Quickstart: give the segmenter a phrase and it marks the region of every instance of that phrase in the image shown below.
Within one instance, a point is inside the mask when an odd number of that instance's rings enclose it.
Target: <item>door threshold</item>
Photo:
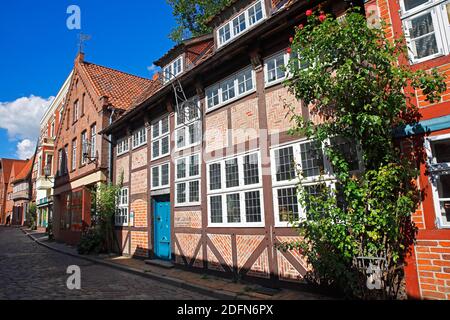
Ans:
[[[172,262],[164,260],[157,259],[153,259],[151,260],[145,260],[145,263],[149,265],[152,265],[168,269],[174,268],[175,266]]]

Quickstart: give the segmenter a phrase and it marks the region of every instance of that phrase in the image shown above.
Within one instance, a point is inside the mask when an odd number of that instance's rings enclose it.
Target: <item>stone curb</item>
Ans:
[[[44,243],[36,238],[30,233],[23,229],[20,230],[36,243],[51,250],[80,259],[81,259],[113,268],[118,270],[123,271],[155,280],[180,288],[193,291],[205,295],[209,295],[220,300],[245,300],[245,298],[238,294],[224,292],[193,284],[188,283],[179,279],[170,277],[157,275],[149,273],[133,268],[109,262],[96,258],[75,254],[56,248]]]

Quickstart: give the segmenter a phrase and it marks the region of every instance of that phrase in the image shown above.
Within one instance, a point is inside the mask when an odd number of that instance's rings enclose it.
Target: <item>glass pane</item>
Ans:
[[[182,160],[178,160],[177,165],[177,177],[178,179],[185,178],[186,176],[186,164],[185,159],[180,159]]]
[[[169,132],[169,121],[168,117],[166,117],[161,120],[161,128],[162,134],[165,134]]]
[[[445,140],[433,142],[432,145],[433,151],[433,155],[436,159],[437,164],[438,163],[450,163],[450,138],[449,140]]]
[[[159,135],[160,129],[160,122],[155,122],[157,123],[154,123],[152,127],[153,137],[154,138],[158,137],[160,134]]]
[[[315,142],[309,142],[300,145],[302,167],[303,177],[312,177],[320,175],[324,168],[323,153],[321,148],[319,144]]]
[[[186,184],[184,183],[180,183],[182,184],[178,184],[176,189],[177,197],[177,203],[185,203],[186,201]]]
[[[152,170],[152,186],[154,187],[158,187],[159,185],[159,167],[154,167]]]
[[[189,182],[189,202],[198,202],[199,200],[199,181],[197,180],[198,181],[193,181]]]
[[[438,179],[438,190],[439,198],[442,199],[450,199],[450,174],[445,174],[447,175],[440,175]]]
[[[414,39],[427,34],[434,32],[434,27],[431,12],[428,13],[420,16],[416,18],[410,20],[411,25],[410,34],[411,38]]]
[[[230,194],[232,195],[227,195],[227,219],[228,223],[239,223],[241,222],[240,213],[240,198],[239,194]]]
[[[153,153],[151,154],[153,154],[153,158],[155,158],[159,156],[160,154],[159,145],[159,141],[157,141],[152,144]]]
[[[164,185],[164,186],[169,184],[169,164],[166,164],[162,166],[161,171],[161,184]]]
[[[284,64],[284,57],[283,55],[276,58],[276,63],[277,67],[276,72],[277,79],[281,79],[281,78],[285,77]]]
[[[244,181],[245,185],[248,185],[255,184],[259,183],[259,166],[258,155],[256,154],[252,154],[244,157]]]
[[[168,154],[169,152],[169,137],[167,136],[161,140],[162,146],[161,154]]]
[[[410,10],[423,4],[428,2],[430,0],[404,0],[404,4],[405,8],[406,11]]]
[[[275,159],[277,174],[276,172],[277,181],[287,181],[292,180],[295,176],[295,168],[293,151],[293,147],[289,147],[275,151]]]
[[[226,176],[226,186],[227,188],[239,186],[239,179],[238,164],[238,160],[236,159],[231,159],[233,160],[228,160],[225,162]]]
[[[294,221],[298,220],[299,214],[299,205],[297,196],[297,192],[295,187],[291,188],[281,189],[277,190],[278,203],[279,217],[280,222],[288,222],[292,220]]]
[[[191,177],[199,175],[199,157],[198,155],[194,155],[190,157],[190,163],[189,174]]]
[[[234,80],[235,79],[230,79],[223,83],[222,88],[222,97],[223,101],[226,101],[235,97]]]
[[[185,145],[185,128],[183,127],[177,131],[177,147],[180,148],[184,147]]]
[[[436,54],[439,52],[436,39],[434,34],[432,34],[419,39],[418,39],[413,42],[415,57],[416,59],[420,59],[429,56]]]
[[[219,164],[212,164],[209,166],[210,174],[210,190],[216,190],[221,189],[221,165]]]
[[[245,200],[246,218],[246,222],[261,222],[261,211],[260,196],[260,192],[258,191],[253,191],[251,192],[246,192],[245,195]]]
[[[213,223],[221,223],[223,222],[222,209],[222,196],[214,196],[210,198],[210,202],[211,222]]]

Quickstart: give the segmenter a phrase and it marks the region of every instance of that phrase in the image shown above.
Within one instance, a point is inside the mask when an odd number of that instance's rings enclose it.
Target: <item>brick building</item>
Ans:
[[[13,212],[12,217],[11,224],[17,226],[22,226],[26,222],[29,205],[32,199],[32,173],[34,161],[34,156],[32,159],[28,160],[22,170],[18,174],[14,176],[14,180],[12,180],[13,193],[12,193],[11,197],[13,201]]]
[[[408,293],[410,297],[426,299],[450,299],[450,142],[450,10],[450,1],[440,0],[372,0],[366,2],[366,11],[369,16],[369,22],[375,23],[379,17],[388,23],[386,31],[390,38],[406,37],[409,54],[409,61],[400,61],[415,70],[436,68],[447,77],[447,85],[449,89],[442,97],[440,102],[432,104],[425,101],[424,95],[420,92],[416,92],[416,100],[412,102],[420,108],[422,120],[418,126],[413,128],[406,128],[404,134],[408,135],[426,132],[431,132],[425,140],[425,146],[428,156],[428,164],[421,167],[421,175],[418,182],[424,196],[420,209],[412,216],[419,230],[418,239],[412,256],[406,269]]]
[[[55,141],[56,135],[61,124],[61,120],[63,113],[65,100],[73,74],[71,72],[53,101],[44,114],[40,124],[40,137],[35,158],[33,179],[34,185],[33,190],[35,194],[37,213],[36,225],[38,230],[45,231],[53,214],[53,184],[55,179],[53,167],[55,156]]]
[[[116,222],[124,254],[170,260],[180,266],[237,278],[251,278],[267,284],[301,284],[308,269],[306,262],[297,251],[281,252],[275,249],[275,243],[298,240],[298,234],[288,226],[290,212],[295,219],[303,214],[296,197],[294,175],[290,165],[295,157],[313,177],[320,169],[328,165],[323,157],[315,157],[320,152],[312,142],[288,135],[287,131],[292,125],[286,116],[285,103],[292,104],[307,117],[310,110],[294,99],[282,85],[286,75],[282,67],[288,60],[287,48],[295,26],[306,20],[305,11],[317,5],[320,1],[241,1],[237,0],[209,21],[214,30],[212,36],[192,39],[175,47],[155,63],[162,68],[162,87],[139,100],[137,104],[103,132],[113,134],[115,182],[125,176]],[[324,1],[323,9],[338,16],[345,11],[347,4],[343,1]]]
[[[0,224],[6,225],[8,216],[11,222],[13,215],[13,211],[14,203],[12,199],[13,190],[12,181],[14,181],[16,175],[22,170],[26,163],[26,161],[9,159],[0,159],[0,219]]]
[[[102,129],[112,122],[113,118],[124,112],[141,93],[152,85],[152,81],[84,61],[84,54],[80,53],[75,60],[72,76],[65,101],[59,127],[56,134],[53,172],[55,177],[53,202],[54,210],[53,224],[54,234],[57,240],[73,244],[79,241],[83,227],[90,225],[92,204],[91,194],[97,184],[108,181],[110,162],[110,142],[98,134]]]

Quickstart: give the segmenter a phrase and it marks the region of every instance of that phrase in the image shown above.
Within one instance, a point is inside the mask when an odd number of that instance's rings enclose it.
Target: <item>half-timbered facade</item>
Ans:
[[[174,261],[178,266],[231,277],[257,279],[268,284],[302,283],[309,266],[297,251],[281,252],[275,248],[276,243],[299,240],[298,234],[287,225],[290,218],[299,218],[303,213],[297,198],[292,161],[297,160],[312,179],[322,169],[329,166],[320,149],[312,142],[287,134],[291,125],[284,105],[288,104],[307,117],[310,111],[295,99],[281,83],[287,76],[283,68],[288,59],[287,48],[295,26],[305,21],[305,11],[320,3],[312,1],[235,1],[208,22],[213,29],[210,48],[205,48],[186,70],[186,55],[201,39],[194,39],[172,50],[156,63],[162,70],[162,87],[148,95],[103,132],[112,133],[115,141],[115,182],[125,176],[117,223],[124,254]],[[325,1],[321,9],[339,16],[345,11],[347,4],[343,1]],[[141,145],[141,136],[147,137]]]

